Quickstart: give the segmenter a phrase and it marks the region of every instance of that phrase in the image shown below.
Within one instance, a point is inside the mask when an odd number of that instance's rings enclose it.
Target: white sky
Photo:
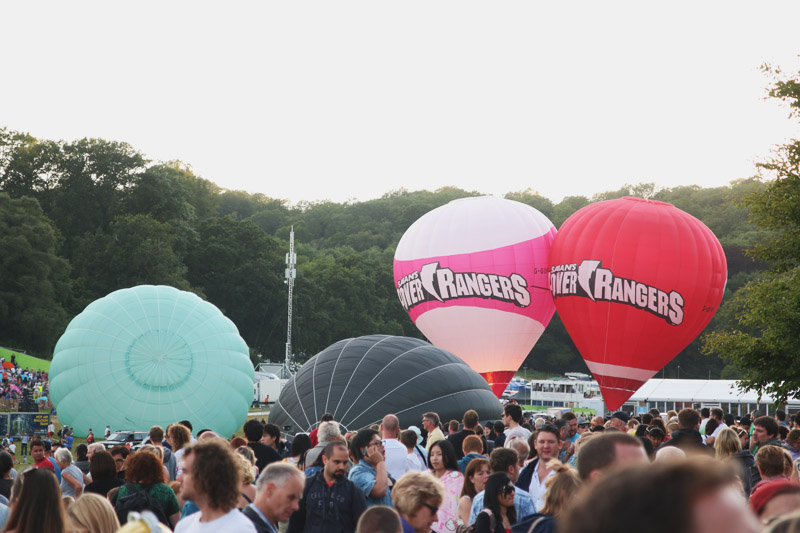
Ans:
[[[111,2],[99,2],[6,2],[0,5],[0,125],[45,139],[99,138],[126,141],[153,160],[179,159],[218,185],[290,200],[367,200],[397,188],[432,190],[449,184],[494,195],[530,188],[556,201],[567,195],[587,195],[620,187],[623,183],[654,182],[665,187],[686,184],[717,186],[755,173],[754,162],[768,155],[770,147],[800,132],[784,106],[764,99],[769,80],[757,69],[765,60],[798,72],[800,2],[516,2],[433,1]]]

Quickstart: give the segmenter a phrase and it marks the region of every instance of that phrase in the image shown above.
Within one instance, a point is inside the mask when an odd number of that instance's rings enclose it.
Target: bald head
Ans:
[[[382,437],[385,438],[390,438],[392,439],[397,438],[399,431],[399,419],[395,415],[391,414],[387,414],[382,421],[381,427]]]
[[[214,439],[218,439],[222,438],[219,435],[212,431],[207,431],[199,435],[197,439],[199,441],[204,441]]]
[[[655,461],[659,462],[666,461],[672,461],[682,459],[686,457],[686,455],[684,451],[676,446],[666,446],[662,447],[656,452]]]

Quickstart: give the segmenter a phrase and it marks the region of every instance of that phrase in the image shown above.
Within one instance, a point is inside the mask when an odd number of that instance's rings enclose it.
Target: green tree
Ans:
[[[13,199],[7,194],[0,193],[0,262],[0,340],[12,346],[26,348],[40,354],[51,354],[56,341],[66,326],[68,319],[64,306],[69,294],[69,265],[65,260],[57,256],[56,251],[59,235],[53,225],[44,215],[37,201],[31,198]]]
[[[228,217],[206,219],[198,225],[199,241],[187,254],[188,280],[205,294],[210,302],[214,304],[230,319],[234,322],[248,346],[268,357],[283,359],[286,325],[286,300],[283,292],[284,260],[284,249],[288,248],[277,239],[266,234],[251,222],[234,220]]]
[[[731,303],[737,327],[707,334],[703,351],[720,355],[743,371],[742,389],[770,393],[781,404],[789,397],[800,393],[800,310],[800,172],[800,141],[794,141],[777,149],[771,158],[758,166],[774,178],[764,189],[752,191],[744,199],[754,223],[767,230],[766,235],[751,252],[754,257],[770,264],[772,268],[737,291]],[[791,117],[800,118],[800,72],[789,78],[783,77],[777,68],[765,67],[765,71],[777,77],[769,94],[789,104]]]

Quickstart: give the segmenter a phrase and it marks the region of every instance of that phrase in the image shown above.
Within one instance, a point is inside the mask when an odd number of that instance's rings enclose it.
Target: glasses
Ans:
[[[503,496],[507,496],[515,493],[515,486],[511,485],[507,485],[503,487],[499,491]]]
[[[119,459],[115,459],[115,463],[120,464],[125,462],[125,460],[121,458],[117,458]]]
[[[380,440],[376,441],[374,441],[370,442],[368,446],[379,446],[383,447],[383,442]]]
[[[432,514],[436,515],[438,512],[439,508],[430,504],[426,503],[423,503],[423,506],[427,507],[431,512]]]

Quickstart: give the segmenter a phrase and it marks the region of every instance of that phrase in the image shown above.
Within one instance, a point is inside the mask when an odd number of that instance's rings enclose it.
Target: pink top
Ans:
[[[464,476],[459,471],[447,470],[439,479],[444,486],[445,492],[444,499],[437,514],[438,521],[432,524],[432,531],[439,533],[446,533],[456,531],[458,516],[458,504],[464,480]]]

